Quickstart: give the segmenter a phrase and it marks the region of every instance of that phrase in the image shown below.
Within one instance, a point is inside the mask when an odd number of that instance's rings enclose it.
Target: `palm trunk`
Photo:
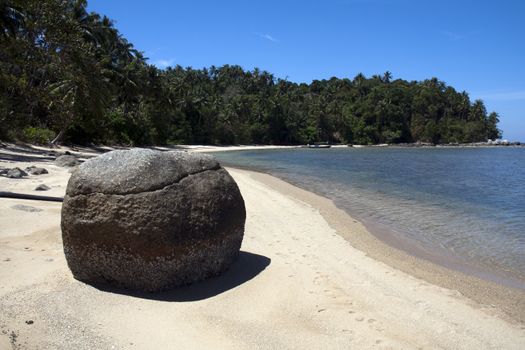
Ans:
[[[65,133],[65,129],[62,129],[55,138],[51,141],[51,145],[53,146],[57,146],[62,139]]]
[[[73,113],[69,112],[66,112],[66,119],[65,119],[62,127],[57,136],[50,142],[51,146],[55,147],[56,146],[61,142],[67,130],[72,123],[73,119]]]

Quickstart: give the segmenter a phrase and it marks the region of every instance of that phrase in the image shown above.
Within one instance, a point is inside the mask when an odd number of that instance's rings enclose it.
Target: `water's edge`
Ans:
[[[334,230],[352,246],[378,262],[386,264],[414,278],[420,279],[423,287],[426,283],[445,288],[448,295],[461,298],[466,297],[465,301],[472,302],[471,306],[482,309],[490,315],[496,315],[511,323],[521,325],[525,324],[525,290],[512,288],[451,269],[442,266],[424,259],[419,258],[392,246],[370,232],[365,225],[349,215],[347,211],[338,208],[332,200],[323,195],[319,195],[272,175],[268,172],[256,171],[251,168],[235,166],[229,166],[228,169],[243,171],[254,180],[260,182],[272,190],[310,206],[319,213]]]
[[[438,247],[434,247],[430,250],[408,236],[400,234],[394,234],[393,228],[379,222],[375,222],[368,218],[364,218],[344,207],[338,204],[336,198],[331,198],[325,193],[320,192],[308,187],[304,183],[296,182],[291,179],[283,176],[270,170],[248,165],[242,165],[225,161],[221,161],[222,166],[266,174],[277,178],[291,185],[312,193],[318,196],[325,198],[333,203],[336,207],[349,215],[349,216],[358,220],[364,225],[370,234],[380,241],[413,257],[424,260],[442,267],[500,285],[502,286],[525,291],[525,280],[506,274],[501,271],[494,271],[487,270],[468,262],[453,255],[446,250]]]

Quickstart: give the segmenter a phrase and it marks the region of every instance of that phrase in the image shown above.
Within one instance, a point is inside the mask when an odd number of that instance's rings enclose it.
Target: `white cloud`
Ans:
[[[258,33],[258,37],[259,35],[260,37],[273,42],[278,42],[280,41],[269,34],[266,34]]]
[[[509,91],[505,92],[485,93],[477,94],[477,98],[479,98],[485,100],[502,101],[506,101],[525,100],[525,90],[521,91]]]
[[[466,38],[466,35],[457,33],[450,31],[441,31],[442,34],[446,36],[450,39],[455,41],[460,40]]]
[[[175,61],[175,59],[159,59],[154,61],[153,60],[152,64],[162,69],[172,65]]]

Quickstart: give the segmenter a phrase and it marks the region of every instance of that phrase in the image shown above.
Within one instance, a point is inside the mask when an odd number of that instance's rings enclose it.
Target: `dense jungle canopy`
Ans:
[[[177,66],[162,70],[148,63],[147,58],[120,34],[110,19],[103,15],[87,11],[86,0],[0,0],[0,139],[45,143],[49,142],[96,143],[138,145],[179,143],[194,144],[302,144],[320,141],[367,144],[413,142],[417,141],[439,143],[484,141],[502,136],[497,127],[499,116],[494,112],[489,114],[481,100],[471,101],[467,93],[457,91],[436,78],[420,81],[394,80],[390,72],[369,77],[359,74],[352,79],[332,77],[326,80],[314,80],[310,84],[290,82],[258,69],[246,70],[236,64],[199,69]]]

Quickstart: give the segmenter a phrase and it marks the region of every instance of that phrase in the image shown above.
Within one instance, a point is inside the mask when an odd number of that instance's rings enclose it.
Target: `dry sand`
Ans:
[[[171,292],[158,294],[127,294],[101,290],[73,279],[67,267],[62,249],[59,223],[60,203],[0,199],[0,349],[200,349],[204,348],[237,349],[344,349],[393,348],[397,349],[426,348],[469,349],[525,349],[525,325],[501,316],[498,308],[484,306],[454,289],[438,286],[377,260],[382,248],[367,246],[373,238],[362,225],[330,205],[330,201],[292,186],[270,176],[236,169],[228,169],[237,182],[245,199],[247,211],[246,232],[239,260],[223,276]],[[0,191],[5,190],[33,193],[32,188],[41,182],[52,186],[51,195],[63,195],[69,170],[33,160],[30,164],[45,166],[51,173],[19,180],[0,178]],[[3,156],[0,166],[26,166],[21,163]],[[30,211],[14,209],[15,205],[31,206],[42,211]]]

